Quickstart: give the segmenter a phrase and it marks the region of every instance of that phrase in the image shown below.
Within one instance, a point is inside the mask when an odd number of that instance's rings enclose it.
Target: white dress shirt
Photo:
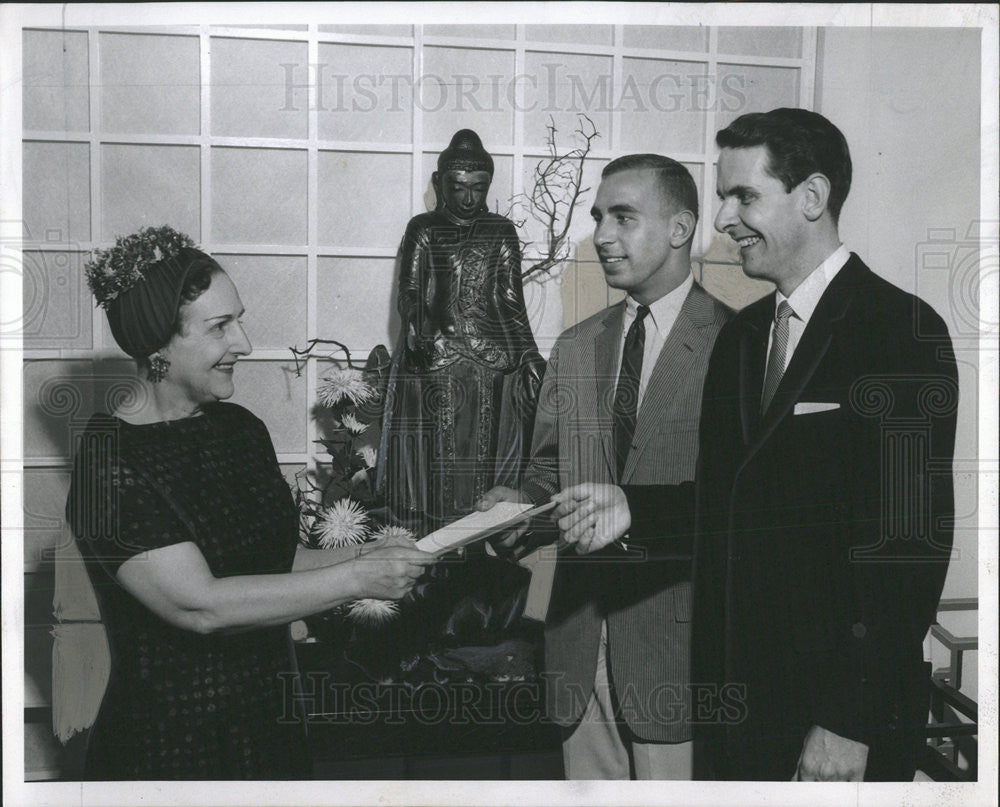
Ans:
[[[684,302],[693,285],[693,276],[690,275],[676,288],[649,305],[650,312],[644,320],[645,332],[645,340],[636,411],[638,412],[653,369]],[[626,335],[636,317],[639,304],[630,295],[626,297],[626,306],[618,353],[618,370],[619,374]]]
[[[784,369],[786,369],[806,327],[820,300],[831,281],[849,260],[850,254],[842,243],[836,250],[803,280],[787,299],[779,290],[776,295],[775,311],[781,302],[787,300],[794,313],[789,319],[789,330],[787,348],[785,354]],[[775,324],[772,317],[772,322],[768,345],[768,356],[773,341]]]

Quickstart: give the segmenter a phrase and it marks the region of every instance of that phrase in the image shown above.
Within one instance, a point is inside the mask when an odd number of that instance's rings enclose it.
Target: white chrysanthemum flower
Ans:
[[[378,454],[377,449],[371,446],[365,446],[357,451],[357,455],[361,458],[364,463],[366,468],[370,469],[376,466]]]
[[[375,390],[365,379],[362,371],[352,368],[338,368],[332,370],[323,378],[323,382],[317,390],[317,396],[322,404],[328,407],[333,406],[345,399],[350,400],[355,405],[369,401],[375,396]]]
[[[316,517],[314,526],[317,533],[320,545],[324,548],[340,547],[359,544],[363,542],[368,532],[368,514],[360,504],[347,497],[336,502],[332,506],[323,508]]]
[[[350,603],[347,607],[347,616],[356,622],[372,625],[377,625],[388,621],[398,615],[399,607],[396,601],[370,598],[364,598]]]
[[[368,424],[360,422],[353,414],[347,412],[341,419],[342,426],[354,435],[358,435],[362,433],[368,428]]]
[[[409,540],[414,540],[414,534],[411,530],[395,525],[384,525],[373,534],[373,538],[378,539],[386,539],[401,538]]]

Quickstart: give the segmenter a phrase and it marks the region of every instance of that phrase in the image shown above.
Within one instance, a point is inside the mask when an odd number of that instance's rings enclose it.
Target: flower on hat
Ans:
[[[331,407],[346,399],[356,405],[367,402],[375,396],[375,390],[365,379],[362,371],[354,368],[337,368],[330,371],[323,379],[323,384],[317,389],[317,395],[320,401],[324,406]]]
[[[149,266],[167,258],[175,257],[183,247],[196,247],[192,239],[168,226],[148,227],[128,236],[119,236],[112,248],[93,250],[92,258],[84,267],[89,288],[100,306],[106,307],[122,293],[128,290],[141,280]]]
[[[339,500],[330,506],[321,508],[317,515],[313,525],[321,548],[340,547],[359,544],[363,542],[368,533],[368,514],[359,503],[349,498]]]

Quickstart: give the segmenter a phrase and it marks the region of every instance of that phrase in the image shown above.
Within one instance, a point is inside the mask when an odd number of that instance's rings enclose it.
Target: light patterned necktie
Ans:
[[[784,300],[778,305],[775,315],[773,338],[768,358],[761,402],[761,415],[765,413],[778,387],[784,373],[789,333],[789,318],[795,314],[788,302]]]

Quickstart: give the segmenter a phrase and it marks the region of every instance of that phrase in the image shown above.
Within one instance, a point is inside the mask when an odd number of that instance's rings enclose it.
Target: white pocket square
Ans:
[[[833,410],[840,408],[840,404],[833,402],[801,402],[794,405],[794,415],[809,414]]]

